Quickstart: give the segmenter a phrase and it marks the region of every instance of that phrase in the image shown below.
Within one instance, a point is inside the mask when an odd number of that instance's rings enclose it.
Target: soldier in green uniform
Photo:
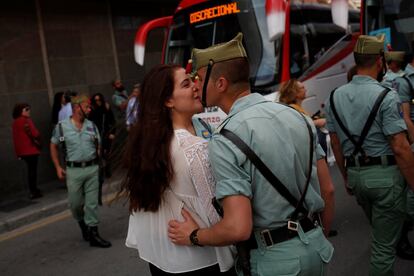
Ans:
[[[380,84],[377,79],[383,71],[383,57],[384,37],[362,36],[358,40],[354,50],[357,72],[352,81],[333,92],[327,106],[327,127],[330,133],[333,150],[339,167],[344,178],[347,190],[351,194],[355,194],[358,204],[362,207],[372,227],[372,239],[370,269],[370,275],[376,276],[385,275],[393,275],[393,267],[395,259],[395,247],[399,238],[405,216],[406,206],[406,188],[404,176],[412,189],[414,185],[414,157],[410,150],[405,132],[406,126],[402,117],[398,95],[395,91]],[[372,112],[376,101],[385,94],[377,112]],[[374,116],[370,127],[363,131],[371,111]]]
[[[72,215],[78,222],[81,229],[84,240],[89,242],[91,246],[101,247],[105,248],[111,246],[111,243],[101,238],[98,232],[98,193],[99,189],[98,174],[98,155],[100,143],[99,133],[95,125],[86,118],[90,111],[90,105],[89,98],[84,95],[72,97],[72,105],[73,115],[57,124],[51,138],[50,148],[52,160],[56,169],[57,175],[60,180],[66,179],[66,183],[68,191],[68,198]],[[66,167],[61,166],[59,159],[59,144],[61,143]]]
[[[228,116],[215,131],[209,145],[209,152],[213,169],[216,179],[216,196],[224,209],[224,217],[220,222],[210,228],[199,229],[187,212],[182,211],[186,222],[170,221],[169,236],[173,243],[183,245],[197,245],[222,246],[249,239],[253,245],[250,254],[251,275],[322,275],[326,263],[330,261],[333,254],[333,247],[325,237],[313,214],[321,211],[324,207],[317,178],[315,151],[316,131],[309,118],[309,131],[304,117],[298,112],[284,105],[267,101],[264,97],[256,93],[251,93],[249,82],[249,66],[242,42],[242,34],[230,41],[201,50],[193,49],[193,63],[197,71],[199,90],[203,92],[202,101],[207,106],[219,106]],[[291,217],[295,209],[266,179],[244,153],[222,134],[223,129],[230,130],[245,142],[271,170],[288,190],[292,196],[298,200],[304,194],[304,205],[307,212],[293,221]],[[238,266],[238,274],[243,274]],[[307,182],[307,172],[310,178]],[[305,187],[308,182],[307,193]]]
[[[402,104],[403,117],[407,127],[409,141],[411,144],[412,150],[414,150],[414,107],[413,103],[414,93],[413,89],[414,79],[414,59],[406,66],[404,71],[399,71],[392,80],[392,87],[395,88],[400,97]],[[409,224],[413,222],[414,218],[414,192],[410,189],[407,194],[407,218],[404,224],[400,240],[397,246],[397,255],[401,258],[410,260],[414,260],[414,250],[408,238]],[[404,60],[404,52],[396,52],[401,54],[392,58],[402,63]],[[395,67],[396,70],[399,67]]]
[[[387,72],[384,77],[382,83],[390,87],[393,87],[393,82],[396,78],[401,77],[405,74],[404,70],[403,69],[405,54],[405,52],[399,51],[388,51],[390,52],[385,52],[385,57],[388,69]]]

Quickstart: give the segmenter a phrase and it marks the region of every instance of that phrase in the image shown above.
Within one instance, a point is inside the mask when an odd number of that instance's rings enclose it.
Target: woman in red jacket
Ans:
[[[41,191],[37,187],[37,169],[38,157],[40,153],[40,134],[34,125],[30,117],[30,106],[25,103],[20,103],[15,105],[12,116],[14,120],[12,125],[14,146],[17,157],[24,160],[26,162],[28,170],[28,183],[30,192],[29,197],[31,199],[42,197]]]

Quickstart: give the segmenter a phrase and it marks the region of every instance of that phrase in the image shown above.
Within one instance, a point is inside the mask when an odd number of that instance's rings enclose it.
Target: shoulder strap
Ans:
[[[385,88],[377,98],[372,109],[364,126],[357,144],[356,144],[355,148],[353,152],[353,156],[354,156],[359,152],[363,153],[363,155],[365,155],[363,149],[362,151],[362,146],[365,139],[374,121],[380,106],[382,102],[386,95],[390,90],[389,88]]]
[[[330,100],[330,105],[335,118],[335,119],[340,127],[341,129],[350,141],[355,145],[357,145],[357,142],[350,133],[346,127],[345,127],[340,119],[335,106],[334,101],[334,93],[336,92],[337,88],[331,92],[329,100]]]
[[[63,131],[62,122],[60,122],[58,123],[59,135],[59,142],[61,146],[63,154],[63,160],[66,161],[67,151],[65,140],[64,134]]]
[[[278,193],[286,199],[295,209],[291,217],[292,220],[296,220],[299,213],[308,214],[308,212],[303,205],[304,200],[309,184],[312,170],[313,154],[313,135],[309,124],[305,118],[305,120],[307,125],[310,132],[310,137],[311,142],[310,149],[310,159],[309,164],[310,164],[307,176],[307,182],[305,188],[299,201],[294,197],[286,187],[272,172],[266,165],[248,145],[235,134],[229,130],[225,129],[221,129],[220,133],[228,139],[239,148],[254,165],[272,186],[276,189]]]
[[[360,137],[357,142],[343,124],[338,115],[334,102],[334,94],[336,89],[331,92],[330,99],[330,105],[335,118],[337,122],[341,129],[347,137],[355,146],[354,150],[352,154],[354,157],[360,151],[363,156],[367,156],[362,148],[363,143],[373,123],[379,108],[383,100],[386,95],[390,90],[389,88],[385,88],[378,97],[370,113],[361,133]]]

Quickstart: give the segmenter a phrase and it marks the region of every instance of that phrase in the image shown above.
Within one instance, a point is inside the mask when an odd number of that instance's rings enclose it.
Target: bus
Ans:
[[[370,1],[362,1],[361,6],[362,21],[361,32],[364,34],[373,35],[381,33],[385,34],[387,43],[389,48],[395,51],[404,51],[412,54],[414,45],[414,1],[410,0],[372,0]]]
[[[320,111],[330,92],[339,85],[346,83],[347,72],[354,64],[352,53],[360,28],[360,12],[355,9],[348,9],[347,0],[336,0],[332,3],[326,0],[320,3],[290,0],[182,0],[173,15],[152,20],[140,26],[135,37],[135,59],[138,64],[143,66],[148,33],[157,28],[164,28],[165,34],[161,63],[175,63],[185,66],[191,55],[192,48],[204,48],[230,40],[239,32],[243,32],[243,42],[246,49],[250,65],[250,81],[253,92],[259,92],[270,100],[276,100],[279,84],[291,78],[297,78],[307,86],[308,94],[303,103],[304,108],[311,114]],[[211,107],[199,116],[212,125],[218,125],[226,115],[219,108]]]

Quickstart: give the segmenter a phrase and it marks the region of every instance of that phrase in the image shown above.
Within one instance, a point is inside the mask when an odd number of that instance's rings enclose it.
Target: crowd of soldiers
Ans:
[[[237,44],[234,51],[221,45],[202,50],[193,50],[193,57],[206,105],[217,105],[229,115],[215,133],[209,144],[210,156],[217,182],[216,195],[221,201],[225,215],[219,223],[209,228],[201,228],[186,214],[186,222],[171,221],[169,231],[171,240],[177,244],[209,245],[214,246],[229,244],[252,237],[254,246],[250,250],[251,275],[320,275],[333,255],[333,248],[319,229],[318,222],[312,214],[323,209],[323,202],[315,178],[305,178],[309,170],[306,163],[309,158],[309,137],[307,125],[295,111],[282,105],[272,105],[256,94],[250,94],[250,89],[229,81],[230,85],[225,87],[218,80],[225,75],[226,68],[232,66],[231,61],[244,56],[235,54],[241,45]],[[414,189],[414,156],[410,147],[413,142],[412,126],[413,114],[412,105],[414,77],[412,63],[408,64],[404,72],[388,73],[385,79],[389,81],[392,74],[396,76],[391,82],[395,90],[381,82],[387,68],[384,53],[384,37],[362,36],[358,39],[354,51],[357,72],[349,83],[334,90],[326,104],[327,124],[335,157],[349,194],[354,195],[370,222],[372,233],[370,275],[393,275],[397,243],[401,257],[413,259],[412,249],[408,242],[407,233],[411,216],[407,216],[407,187]],[[282,191],[273,184],[272,173],[281,179],[288,192]],[[267,173],[258,159],[271,168]],[[210,76],[213,67],[216,72],[212,80]],[[246,147],[258,155],[252,157]],[[395,58],[388,58],[389,64],[395,62]],[[237,138],[246,144],[241,146]],[[237,220],[237,227],[231,226]],[[290,201],[290,195],[296,200]],[[386,55],[393,57],[393,52]]]

